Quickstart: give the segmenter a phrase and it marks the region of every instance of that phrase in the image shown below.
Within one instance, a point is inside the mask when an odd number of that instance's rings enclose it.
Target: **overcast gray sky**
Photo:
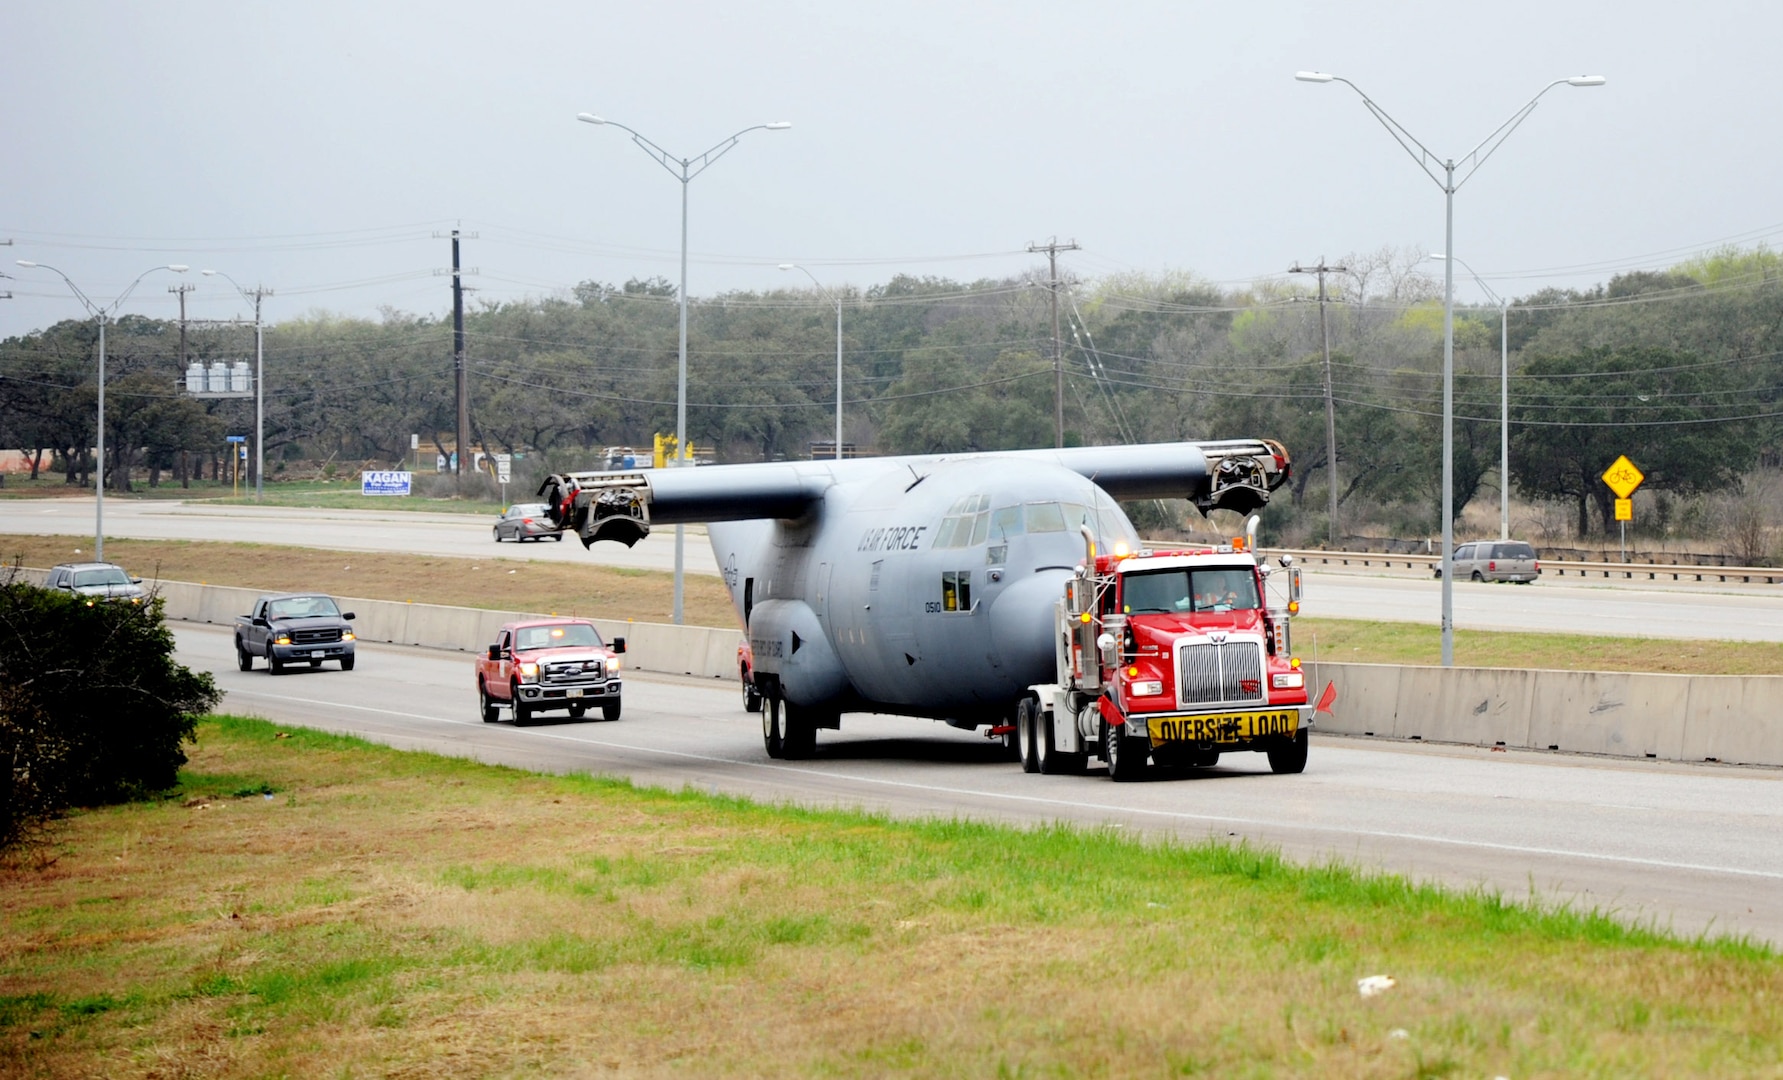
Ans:
[[[21,258],[58,266],[95,298],[113,299],[147,266],[180,261],[277,289],[266,310],[271,321],[314,310],[373,316],[382,304],[429,315],[449,311],[445,231],[461,223],[479,299],[557,294],[581,280],[677,275],[680,184],[615,128],[576,123],[581,110],[629,124],[678,155],[694,156],[745,125],[788,119],[791,131],[756,131],[691,185],[691,294],[792,284],[774,264],[798,260],[826,283],[868,286],[902,272],[970,279],[1008,275],[1038,264],[1021,249],[1055,234],[1083,245],[1063,261],[1078,276],[1182,270],[1236,285],[1308,260],[1386,246],[1442,250],[1443,196],[1345,86],[1296,83],[1298,68],[1347,76],[1438,155],[1463,155],[1554,77],[1605,74],[1602,89],[1557,88],[1456,198],[1456,251],[1503,293],[1599,282],[1624,269],[1665,266],[1710,247],[1783,238],[1775,65],[1783,5],[1752,2],[1233,3],[707,2],[175,2],[5,0],[0,54],[0,240],[6,239],[0,337],[82,314],[57,278],[11,264]],[[191,297],[193,315],[226,318],[245,306],[212,277]],[[123,310],[172,317],[169,275],[147,279]]]

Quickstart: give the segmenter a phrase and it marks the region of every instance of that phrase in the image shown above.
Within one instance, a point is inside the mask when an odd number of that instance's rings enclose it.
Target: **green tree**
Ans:
[[[1600,477],[1620,454],[1626,454],[1645,472],[1647,488],[1682,495],[1732,488],[1757,459],[1758,447],[1747,436],[1743,419],[1753,413],[1751,387],[1739,363],[1705,362],[1695,355],[1663,348],[1627,347],[1592,349],[1564,356],[1537,359],[1526,366],[1512,402],[1514,475],[1517,486],[1529,495],[1575,502],[1580,536],[1589,531],[1591,505],[1596,504],[1605,533],[1613,529],[1613,494]]]

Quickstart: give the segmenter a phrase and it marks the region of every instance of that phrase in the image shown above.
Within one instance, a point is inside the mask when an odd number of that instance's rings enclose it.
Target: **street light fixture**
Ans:
[[[681,182],[682,194],[679,311],[679,346],[675,466],[686,464],[687,344],[687,314],[688,186],[692,179],[714,163],[738,143],[742,135],[755,130],[779,131],[792,128],[791,122],[783,121],[752,125],[736,132],[699,155],[687,158],[676,157],[631,127],[584,111],[576,116],[579,121],[600,126],[613,126],[630,134],[631,140]],[[683,624],[685,526],[677,524],[675,534],[675,564],[673,580],[673,623]]]
[[[226,273],[212,269],[201,270],[203,276],[219,276],[230,283],[244,299],[251,300],[254,306],[255,345],[256,349],[255,392],[255,502],[263,501],[263,327],[261,311],[263,297],[273,295],[273,290],[259,286],[249,291]]]
[[[1508,540],[1508,492],[1510,482],[1508,464],[1508,319],[1509,301],[1499,295],[1487,285],[1466,261],[1458,257],[1454,260],[1464,267],[1479,286],[1499,309],[1501,314],[1501,455],[1500,462],[1501,540]],[[1443,253],[1435,253],[1428,257],[1434,260],[1444,261],[1449,257]]]
[[[1455,191],[1471,177],[1535,108],[1544,95],[1557,86],[1592,87],[1604,85],[1606,79],[1600,75],[1587,75],[1556,79],[1547,85],[1474,148],[1459,158],[1440,159],[1373,101],[1353,82],[1340,76],[1318,71],[1297,71],[1296,80],[1312,83],[1342,82],[1362,97],[1364,105],[1445,193],[1445,252],[1453,252],[1453,202]],[[1453,260],[1445,260],[1443,391],[1441,634],[1443,667],[1453,665]],[[1432,165],[1441,165],[1441,176]],[[1457,171],[1465,166],[1457,180]]]
[[[117,311],[141,281],[151,273],[162,270],[184,274],[189,267],[183,264],[169,264],[152,267],[141,273],[110,305],[102,305],[91,299],[64,273],[55,267],[28,260],[16,260],[17,265],[26,268],[40,268],[52,271],[61,277],[89,314],[96,318],[98,326],[97,404],[97,454],[95,540],[95,561],[104,561],[103,545],[104,541],[103,509],[106,471],[105,462],[105,329],[107,320]]]
[[[842,298],[824,287],[805,266],[787,262],[778,267],[782,271],[797,269],[811,279],[818,290],[835,304],[836,310],[836,406],[834,455],[836,460],[843,460],[843,320]]]

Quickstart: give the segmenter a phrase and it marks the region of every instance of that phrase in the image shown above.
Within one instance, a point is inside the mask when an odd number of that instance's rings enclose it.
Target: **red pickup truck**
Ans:
[[[606,644],[593,624],[582,619],[554,618],[511,622],[502,627],[495,642],[478,658],[476,675],[480,713],[484,722],[496,722],[501,705],[510,705],[515,726],[525,726],[539,711],[565,709],[573,719],[580,719],[590,707],[599,706],[605,721],[619,720],[622,702],[621,655],[626,649],[622,636]]]

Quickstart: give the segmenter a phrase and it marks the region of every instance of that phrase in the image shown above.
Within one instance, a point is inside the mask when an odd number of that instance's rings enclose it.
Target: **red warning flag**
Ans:
[[[1320,712],[1329,714],[1333,712],[1332,708],[1338,695],[1333,682],[1328,682],[1327,686],[1321,696],[1315,708],[1315,712]]]

